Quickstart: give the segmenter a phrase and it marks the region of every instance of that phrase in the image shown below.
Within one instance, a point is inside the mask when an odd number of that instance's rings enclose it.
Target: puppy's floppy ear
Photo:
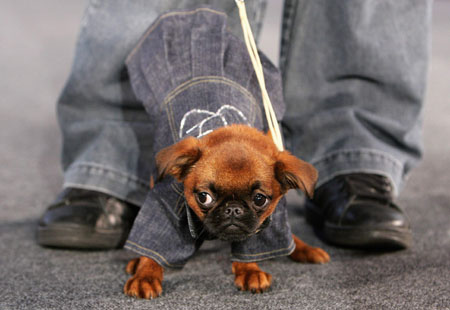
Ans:
[[[290,189],[301,189],[309,198],[313,197],[314,190],[318,175],[317,170],[310,164],[297,158],[286,151],[278,152],[278,157],[275,166],[275,176],[280,183],[284,192]]]
[[[175,144],[161,150],[156,156],[156,162],[158,169],[158,180],[160,180],[168,174],[174,176],[180,183],[186,177],[193,164],[195,164],[201,156],[201,151],[199,145],[199,140],[193,137],[188,137]]]

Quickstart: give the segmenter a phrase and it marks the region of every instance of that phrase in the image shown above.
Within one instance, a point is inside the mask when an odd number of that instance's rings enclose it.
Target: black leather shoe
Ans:
[[[384,250],[409,248],[412,243],[412,235],[408,219],[399,207],[393,203],[392,186],[387,178],[379,175],[359,173],[338,176],[316,189],[313,201],[306,201],[306,218],[315,228],[317,233],[326,241],[336,245],[348,247]]]
[[[123,246],[136,216],[139,210],[139,208],[108,195],[94,191],[71,188],[67,188],[61,192],[54,203],[50,205],[43,215],[38,224],[37,233],[37,243],[43,246],[66,248],[91,249],[111,249]]]

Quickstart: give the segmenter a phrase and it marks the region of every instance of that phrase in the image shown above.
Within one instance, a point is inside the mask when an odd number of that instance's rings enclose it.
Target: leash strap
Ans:
[[[262,99],[269,128],[272,138],[279,151],[283,151],[284,149],[281,132],[277,121],[275,113],[266,89],[263,70],[256,45],[247,16],[244,0],[235,0],[236,4],[238,8],[245,42],[253,66],[261,89]]]

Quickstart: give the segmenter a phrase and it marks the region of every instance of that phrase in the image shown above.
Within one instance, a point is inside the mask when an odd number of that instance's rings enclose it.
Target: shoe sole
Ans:
[[[107,249],[114,249],[123,246],[126,237],[122,230],[110,231],[112,230],[104,231],[93,230],[91,227],[86,227],[78,225],[68,225],[53,225],[50,227],[46,227],[38,226],[37,231],[37,243],[43,246],[72,249],[93,249],[91,250],[100,249],[104,250]]]
[[[336,227],[325,224],[323,227],[322,231],[324,239],[336,245],[355,248],[363,248],[377,250],[387,250],[404,249],[409,248],[412,244],[412,235],[410,229],[360,229]]]
[[[336,226],[328,223],[324,223],[322,217],[318,214],[307,204],[305,214],[307,222],[313,226],[317,234],[325,241],[332,244],[344,247],[357,248],[376,250],[390,250],[405,249],[411,247],[413,241],[411,229],[407,228],[390,228],[369,228],[365,229],[359,228]]]

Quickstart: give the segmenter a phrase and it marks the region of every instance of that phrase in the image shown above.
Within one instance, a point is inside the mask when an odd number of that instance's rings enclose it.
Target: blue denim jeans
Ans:
[[[398,192],[411,169],[421,157],[421,127],[428,53],[428,34],[431,6],[430,2],[421,0],[358,0],[336,1],[327,0],[303,1],[285,0],[280,66],[283,76],[286,111],[283,122],[287,148],[299,157],[312,163],[319,171],[319,186],[336,175],[351,172],[372,172],[388,176]],[[63,138],[62,162],[64,171],[64,187],[76,187],[101,191],[141,206],[147,195],[154,145],[155,126],[131,88],[125,65],[125,59],[148,27],[158,15],[172,9],[192,8],[202,4],[208,4],[228,14],[231,31],[240,37],[241,30],[234,1],[177,1],[173,0],[147,1],[92,0],[87,7],[82,23],[72,71],[58,102],[58,116]],[[265,7],[264,1],[253,0],[246,2],[250,22],[256,35],[259,31]]]

